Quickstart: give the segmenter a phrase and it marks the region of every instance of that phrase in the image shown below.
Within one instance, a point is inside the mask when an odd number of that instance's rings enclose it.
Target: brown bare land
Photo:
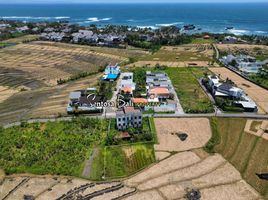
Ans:
[[[258,106],[259,110],[259,113],[268,113],[268,92],[267,90],[262,88],[255,84],[251,83],[251,82],[246,80],[240,76],[233,72],[225,68],[210,68],[210,70],[214,73],[218,75],[220,75],[221,79],[225,79],[228,78],[232,80],[238,87],[243,89],[245,92],[247,94],[255,101]]]
[[[169,46],[165,46],[155,53],[147,56],[143,56],[140,60],[140,61],[133,64],[131,66],[135,65],[136,66],[153,66],[156,64],[166,65],[170,67],[185,67],[192,66],[209,67],[211,66],[211,62],[213,62],[213,58],[214,52],[212,46],[209,44],[190,44],[186,45],[183,45],[171,47]],[[216,64],[217,67],[217,65],[215,62],[214,65]]]
[[[0,86],[0,103],[4,101],[14,94],[18,92],[17,90],[9,88],[4,86]]]
[[[181,119],[175,118],[156,118],[155,123],[159,144],[155,145],[155,150],[168,151],[184,151],[197,148],[203,147],[207,143],[211,136],[211,132],[209,122],[209,120],[205,118],[179,118]],[[178,133],[185,133],[189,136],[185,141],[181,141],[177,134]]]
[[[178,62],[174,61],[157,61],[153,60],[155,61],[139,61],[129,65],[129,67],[144,67],[142,66],[151,67],[155,67],[156,64],[164,65],[170,67],[187,67],[191,66],[194,67],[210,67],[212,66],[208,64],[210,63],[206,61],[182,61]],[[213,66],[218,66],[218,64],[214,64]]]
[[[82,48],[78,46],[68,48],[67,46],[62,47],[54,46],[50,44],[42,43],[42,45],[37,42],[36,43],[32,42],[34,43],[21,44],[0,50],[0,58],[1,60],[0,67],[6,68],[11,70],[14,69],[18,69],[25,73],[29,75],[32,79],[42,81],[47,85],[52,86],[57,84],[57,80],[69,78],[72,75],[77,74],[83,72],[96,72],[99,67],[111,63],[116,63],[121,61],[123,59],[121,57],[108,54],[102,54],[98,53]]]
[[[70,83],[62,86],[57,87],[57,91],[51,94],[49,97],[36,107],[32,109],[29,115],[30,118],[37,118],[56,117],[60,115],[62,116],[66,115],[66,108],[69,101],[69,96],[70,92],[78,90],[82,90],[87,88],[90,87],[94,87],[97,83],[98,78],[100,78],[100,74],[99,74],[84,79],[73,82]]]
[[[66,109],[68,102],[69,94],[71,91],[80,90],[95,86],[100,75],[99,73],[98,75],[90,76],[77,81],[71,82],[63,85],[43,88],[34,90],[19,92],[11,96],[0,104],[0,111],[1,109],[0,118],[0,125],[5,125],[3,124],[10,123],[25,120],[32,118],[43,118],[63,116],[67,114]]]

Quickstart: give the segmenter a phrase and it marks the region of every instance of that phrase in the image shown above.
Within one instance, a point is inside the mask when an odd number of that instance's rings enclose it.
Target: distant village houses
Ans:
[[[248,74],[252,73],[254,74],[258,73],[263,66],[264,65],[268,63],[268,61],[257,61],[256,58],[246,55],[240,54],[242,55],[235,56],[231,54],[228,55],[223,57],[220,60],[222,63],[228,66],[234,67],[236,68],[242,72]]]

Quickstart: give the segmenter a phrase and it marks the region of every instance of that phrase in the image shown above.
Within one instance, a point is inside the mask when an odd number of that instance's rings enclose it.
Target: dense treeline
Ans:
[[[104,120],[83,118],[78,118],[71,122],[49,122],[44,124],[38,123],[30,124],[24,123],[20,126],[0,130],[0,168],[4,169],[6,173],[22,173],[26,172],[38,174],[56,174],[80,176],[84,161],[89,150],[94,145],[104,144],[107,131],[108,122]]]

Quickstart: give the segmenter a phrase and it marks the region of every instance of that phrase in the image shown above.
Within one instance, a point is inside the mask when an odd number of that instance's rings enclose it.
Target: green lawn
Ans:
[[[56,174],[80,176],[81,174],[86,156],[92,146],[104,144],[108,123],[107,121],[96,119],[79,118],[71,122],[52,122],[44,123],[24,124],[21,126],[0,130],[0,168],[4,169],[6,173],[23,173],[27,172],[37,174]]]
[[[166,71],[170,78],[176,91],[181,104],[183,108],[186,113],[209,113],[214,111],[213,106],[211,102],[208,97],[199,84],[197,79],[204,75],[202,74],[208,70],[205,68],[168,68],[164,71]]]
[[[208,39],[200,38],[196,38],[192,40],[192,44],[211,44],[215,43],[215,40],[213,39]]]
[[[268,81],[267,77],[263,77],[256,75],[253,75],[249,76],[249,78],[257,83],[262,86],[268,89]]]
[[[91,179],[96,180],[101,180],[103,176],[107,179],[112,179],[124,177],[128,176],[134,173],[155,162],[155,158],[153,144],[134,144],[136,145],[115,146],[105,147],[101,149],[99,155],[94,159],[92,168],[91,173]]]

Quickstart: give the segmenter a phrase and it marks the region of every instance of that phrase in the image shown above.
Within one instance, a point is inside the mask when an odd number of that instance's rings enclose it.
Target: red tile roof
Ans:
[[[163,95],[168,95],[169,94],[169,90],[167,88],[157,87],[156,88],[150,89],[149,92],[150,94]]]
[[[147,103],[148,102],[147,99],[143,98],[133,98],[131,99],[134,104],[137,103]]]

